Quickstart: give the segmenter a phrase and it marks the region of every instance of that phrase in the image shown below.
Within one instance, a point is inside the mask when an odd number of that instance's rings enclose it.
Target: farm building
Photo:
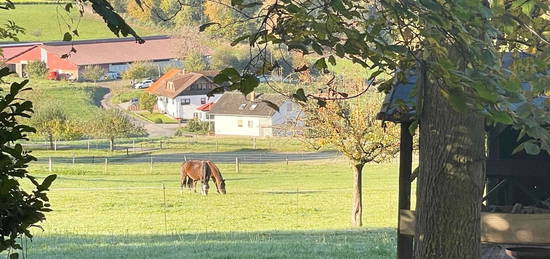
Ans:
[[[116,72],[121,73],[127,70],[131,63],[139,61],[149,61],[158,66],[159,70],[159,74],[165,66],[181,65],[181,63],[177,58],[176,44],[175,40],[165,36],[144,37],[146,42],[142,44],[137,44],[133,38],[122,38],[91,40],[74,41],[70,42],[54,42],[34,43],[25,48],[19,47],[19,52],[4,60],[19,76],[25,76],[25,66],[31,61],[43,61],[47,66],[51,74],[53,73],[56,77],[73,80],[78,80],[82,78],[82,73],[85,66],[92,65],[97,65],[102,67],[106,73],[111,72]],[[4,45],[0,47],[11,52],[15,52],[14,46],[8,45]]]
[[[519,144],[518,137],[520,133],[509,126],[499,125],[493,127],[487,127],[488,149],[485,171],[485,192],[482,198],[481,233],[483,246],[482,259],[510,258],[504,255],[505,248],[523,246],[534,247],[550,245],[549,226],[546,222],[550,221],[550,155],[543,153],[536,155],[530,155],[524,152],[513,154],[513,149]],[[413,138],[408,129],[416,113],[416,98],[413,93],[415,85],[423,80],[417,80],[417,76],[414,72],[408,75],[407,82],[397,84],[387,96],[378,117],[382,120],[395,122],[401,124],[401,134],[399,176],[399,201],[397,253],[398,259],[406,259],[413,258],[412,254],[415,232],[416,214],[411,209],[411,184],[417,176],[412,173],[412,160]],[[532,100],[534,104],[543,105],[549,98],[545,96],[538,96]],[[510,56],[505,55],[503,63],[506,68],[512,62]],[[524,83],[522,87],[530,87]],[[512,111],[518,107],[510,107]],[[549,258],[547,257],[531,257],[535,258]],[[527,140],[524,136],[521,141]]]
[[[189,120],[195,118],[202,119],[206,119],[206,111],[208,107],[205,105],[215,102],[220,98],[221,94],[217,94],[211,97],[206,95],[217,86],[210,78],[207,74],[202,73],[188,72],[176,69],[172,69],[162,76],[155,83],[149,87],[146,91],[157,96],[157,110],[170,116],[177,119]]]
[[[278,94],[257,94],[253,93],[246,97],[241,93],[237,93],[227,92],[216,102],[210,112],[214,117],[215,135],[232,135],[255,136],[263,137],[266,136],[279,136],[289,134],[288,129],[284,126],[296,119],[299,113],[297,105]],[[264,101],[268,101],[279,106],[279,112],[271,107]]]

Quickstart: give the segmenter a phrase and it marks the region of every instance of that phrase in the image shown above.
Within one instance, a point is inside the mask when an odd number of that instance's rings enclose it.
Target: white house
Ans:
[[[298,105],[278,94],[255,94],[253,93],[246,98],[242,93],[227,92],[214,104],[210,111],[214,118],[215,135],[232,135],[255,136],[261,137],[268,136],[279,136],[288,135],[289,131],[285,125],[296,120],[299,113]],[[268,105],[265,101],[268,101],[279,106],[279,112]]]
[[[197,108],[209,103],[212,103],[221,97],[221,94],[217,94],[212,97],[206,95],[213,89],[217,87],[207,75],[191,72],[186,73],[182,70],[173,69],[169,71],[147,89],[148,92],[157,96],[157,110],[170,116],[177,119],[189,120],[194,118],[198,118],[200,112]]]

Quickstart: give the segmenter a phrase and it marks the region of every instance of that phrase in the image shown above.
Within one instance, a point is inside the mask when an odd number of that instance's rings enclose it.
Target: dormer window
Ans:
[[[241,104],[239,108],[239,110],[244,110],[247,104]]]
[[[255,110],[255,109],[257,106],[257,104],[252,104],[249,109],[251,110]]]
[[[167,88],[171,90],[175,90],[174,85],[174,83],[172,82],[168,82],[167,84]]]

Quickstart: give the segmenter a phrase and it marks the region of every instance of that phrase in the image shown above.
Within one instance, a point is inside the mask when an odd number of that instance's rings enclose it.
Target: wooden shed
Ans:
[[[504,248],[511,246],[525,245],[534,246],[550,246],[550,214],[544,212],[550,212],[550,155],[543,153],[537,156],[529,155],[524,152],[512,154],[514,149],[518,144],[517,138],[519,133],[510,127],[496,126],[487,129],[488,142],[488,149],[486,167],[486,188],[484,196],[484,211],[482,215],[482,230],[483,258],[512,258],[504,255]],[[397,258],[402,259],[412,258],[412,254],[414,238],[415,215],[411,208],[411,192],[413,153],[413,139],[409,131],[415,112],[416,99],[413,94],[416,81],[416,74],[412,73],[407,76],[407,82],[396,84],[386,97],[378,117],[381,120],[396,122],[401,125],[399,172],[398,221]],[[547,97],[540,97],[534,100],[544,106]]]

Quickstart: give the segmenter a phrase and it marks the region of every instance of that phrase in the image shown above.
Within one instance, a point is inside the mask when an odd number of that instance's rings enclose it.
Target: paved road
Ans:
[[[155,124],[150,122],[134,116],[130,116],[135,124],[144,128],[148,133],[150,137],[170,137],[174,135],[179,125],[175,124]],[[102,108],[106,109],[110,109],[117,108],[123,110],[127,110],[129,103],[124,103],[117,105],[112,104],[111,100],[112,96],[111,86],[105,85],[100,87],[107,88],[107,93],[102,97],[101,104]]]

